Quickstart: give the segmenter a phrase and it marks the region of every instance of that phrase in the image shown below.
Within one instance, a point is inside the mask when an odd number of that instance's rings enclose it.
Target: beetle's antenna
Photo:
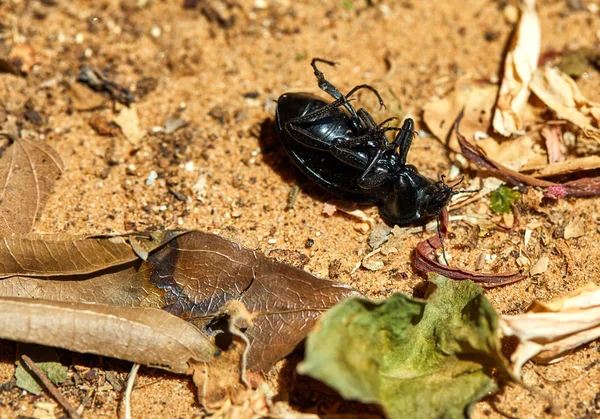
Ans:
[[[453,185],[449,186],[450,190],[451,190],[450,195],[452,196],[463,193],[476,193],[481,191],[481,189],[473,190],[453,190],[464,181],[464,176],[460,176],[462,177]],[[444,176],[442,173],[440,182],[444,185],[445,174]]]

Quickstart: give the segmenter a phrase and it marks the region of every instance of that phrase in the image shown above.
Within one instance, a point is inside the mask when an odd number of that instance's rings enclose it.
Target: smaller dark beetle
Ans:
[[[436,182],[418,173],[416,167],[405,163],[414,133],[414,121],[408,117],[401,128],[387,127],[388,120],[378,125],[365,109],[356,111],[350,102],[350,97],[359,89],[368,89],[378,97],[380,105],[384,106],[378,91],[367,85],[356,86],[345,96],[327,80],[315,64],[319,61],[334,66],[333,62],[314,58],[311,63],[320,88],[335,99],[332,103],[308,93],[285,93],[277,101],[276,121],[278,134],[288,154],[301,171],[330,192],[342,198],[365,204],[377,204],[383,218],[389,222],[402,225],[414,222],[430,216],[437,216],[457,191],[442,180]],[[389,131],[398,131],[395,139],[390,143],[385,134]]]

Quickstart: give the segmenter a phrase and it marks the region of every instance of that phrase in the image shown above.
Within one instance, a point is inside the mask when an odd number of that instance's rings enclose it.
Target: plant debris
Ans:
[[[248,339],[247,366],[252,371],[268,371],[274,363],[291,352],[304,337],[322,313],[343,298],[357,293],[348,286],[337,282],[319,279],[302,270],[266,259],[263,255],[243,248],[237,244],[207,233],[162,231],[153,233],[124,236],[83,238],[57,234],[47,238],[14,236],[4,242],[0,250],[10,256],[0,272],[2,305],[0,337],[61,347],[76,351],[97,353],[180,372],[184,372],[189,359],[205,361],[213,351],[208,338],[222,332],[215,328],[225,304],[235,300],[246,306],[253,317],[252,324],[244,332]],[[128,329],[140,342],[126,347],[110,344],[119,340],[113,337],[126,334]],[[79,335],[83,323],[89,328],[84,339]],[[188,336],[185,345],[177,340],[184,335]],[[171,355],[164,348],[172,347],[178,350]],[[195,334],[187,330],[192,324],[197,328]],[[22,325],[35,323],[39,325],[32,329]],[[178,317],[191,323],[178,324]],[[157,307],[177,317],[169,316]]]
[[[557,118],[567,120],[581,129],[581,135],[595,139],[596,141],[600,140],[600,104],[588,100],[580,91],[575,81],[567,75],[556,68],[545,66],[537,70],[531,83],[531,89],[539,99],[555,113]]]
[[[456,132],[462,153],[466,158],[474,162],[480,167],[488,170],[495,175],[503,178],[515,185],[520,186],[532,186],[541,187],[546,189],[545,196],[556,199],[571,196],[575,197],[596,196],[600,194],[600,177],[582,178],[562,183],[557,183],[539,179],[532,176],[519,173],[504,166],[488,157],[482,149],[468,141],[460,132],[460,122],[463,116],[461,112],[455,124],[456,128]]]
[[[521,195],[519,192],[512,189],[504,185],[502,185],[497,189],[491,192],[491,208],[495,213],[505,214],[509,213],[514,202],[515,202],[519,199]]]
[[[454,280],[470,280],[486,288],[492,288],[511,284],[522,280],[527,277],[519,272],[495,273],[478,273],[444,265],[432,259],[431,256],[436,250],[441,248],[441,244],[439,236],[435,235],[421,242],[417,246],[413,262],[416,270],[426,273],[435,273]]]
[[[94,90],[98,92],[104,91],[109,93],[114,100],[125,105],[129,105],[135,101],[135,98],[132,92],[128,89],[111,80],[102,73],[87,66],[83,66],[80,71],[79,75],[77,77],[77,81],[85,84]]]

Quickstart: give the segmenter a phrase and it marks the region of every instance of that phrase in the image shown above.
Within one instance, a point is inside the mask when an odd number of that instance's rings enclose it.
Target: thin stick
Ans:
[[[131,407],[130,403],[131,397],[131,393],[132,393],[137,373],[141,365],[135,362],[132,367],[128,377],[127,384],[123,400],[123,403],[125,411],[125,416],[124,414],[125,419],[131,419]]]
[[[63,408],[67,413],[70,418],[75,419],[81,419],[81,417],[73,407],[69,403],[64,397],[54,384],[50,381],[44,372],[40,370],[40,369],[31,358],[24,354],[20,356],[27,366],[36,376],[46,388],[49,392]]]

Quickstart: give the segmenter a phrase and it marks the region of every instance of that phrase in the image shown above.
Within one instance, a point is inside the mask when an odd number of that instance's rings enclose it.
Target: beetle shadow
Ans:
[[[287,154],[277,135],[275,120],[267,117],[260,125],[260,131],[258,135],[259,145],[263,158],[263,162],[267,165],[286,183],[291,186],[296,185],[300,188],[303,193],[318,201],[323,203],[334,200],[341,200],[338,196],[326,190],[308,178],[292,161]]]

